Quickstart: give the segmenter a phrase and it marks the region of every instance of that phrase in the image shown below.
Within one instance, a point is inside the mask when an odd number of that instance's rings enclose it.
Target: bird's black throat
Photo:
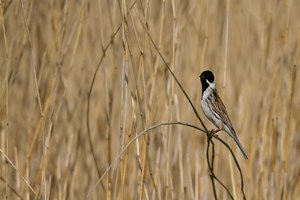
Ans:
[[[208,70],[204,71],[203,71],[200,76],[200,78],[202,85],[202,96],[204,92],[209,86],[209,83],[213,83],[214,81],[214,76],[212,72]]]
[[[207,83],[205,78],[202,78],[200,77],[201,82],[202,86],[202,96],[204,92],[209,86],[209,84]]]

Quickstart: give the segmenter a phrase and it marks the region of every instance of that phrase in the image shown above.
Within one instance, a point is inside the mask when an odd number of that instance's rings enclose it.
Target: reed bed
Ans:
[[[299,69],[300,63],[300,1],[239,1],[235,0],[149,1],[136,0],[60,1],[7,0],[0,2],[0,82],[0,199],[186,199],[211,199],[215,197],[222,199],[300,199],[300,95],[298,87],[300,83]],[[211,69],[216,76],[218,89],[241,142],[245,148],[249,158],[245,160],[234,142],[222,131],[217,136],[228,144],[235,156],[216,138],[212,138],[214,145],[214,174],[228,190],[215,180],[213,188],[207,157],[207,135],[191,126],[203,128],[190,103],[195,107],[206,127],[210,130],[215,127],[204,117],[200,107],[201,87],[199,76],[202,70]],[[240,171],[235,163],[234,158],[238,161]],[[239,179],[242,172],[243,182]]]

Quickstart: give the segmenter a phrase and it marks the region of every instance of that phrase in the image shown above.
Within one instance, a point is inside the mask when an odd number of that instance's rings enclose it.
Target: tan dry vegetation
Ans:
[[[203,116],[199,101],[201,93],[199,74],[206,69],[212,70],[216,75],[219,92],[226,106],[239,138],[250,159],[245,160],[233,141],[224,132],[218,133],[233,149],[241,167],[244,177],[246,198],[251,199],[300,199],[300,95],[298,87],[300,83],[299,69],[300,63],[300,1],[239,1],[235,0],[219,1],[214,0],[174,1],[42,1],[8,0],[1,1],[0,62],[0,147],[1,151],[0,170],[0,189],[1,199],[115,199],[213,199],[213,193],[206,158],[206,136],[202,132],[180,125],[165,125],[151,130],[129,146],[120,162],[116,162],[99,184],[100,177],[125,145],[137,134],[158,123],[179,121],[201,126],[190,105],[169,72],[151,41],[151,37],[196,107],[207,127],[214,128]],[[216,152],[215,173],[237,200],[242,198],[239,173],[227,149],[214,139]],[[222,199],[230,199],[225,190],[216,182],[217,195]],[[90,96],[89,119],[87,115],[88,96],[94,75],[95,79]]]

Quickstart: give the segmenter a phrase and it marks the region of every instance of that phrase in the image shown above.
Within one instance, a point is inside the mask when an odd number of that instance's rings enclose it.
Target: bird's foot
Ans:
[[[209,131],[209,136],[210,138],[214,137],[218,137],[219,136],[215,134],[217,133],[222,129],[216,129],[218,130],[211,129],[213,130]]]
[[[211,130],[214,131],[214,134],[219,133],[217,132],[221,131],[221,129],[216,129],[218,130]],[[217,135],[216,134],[216,136],[217,136]]]

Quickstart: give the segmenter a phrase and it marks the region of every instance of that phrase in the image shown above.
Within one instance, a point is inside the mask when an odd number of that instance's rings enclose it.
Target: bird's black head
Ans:
[[[213,83],[214,81],[214,76],[212,72],[208,70],[204,71],[203,71],[200,76],[200,78],[202,85],[202,95],[203,93],[207,88],[210,85],[206,82],[208,81],[209,83]]]

